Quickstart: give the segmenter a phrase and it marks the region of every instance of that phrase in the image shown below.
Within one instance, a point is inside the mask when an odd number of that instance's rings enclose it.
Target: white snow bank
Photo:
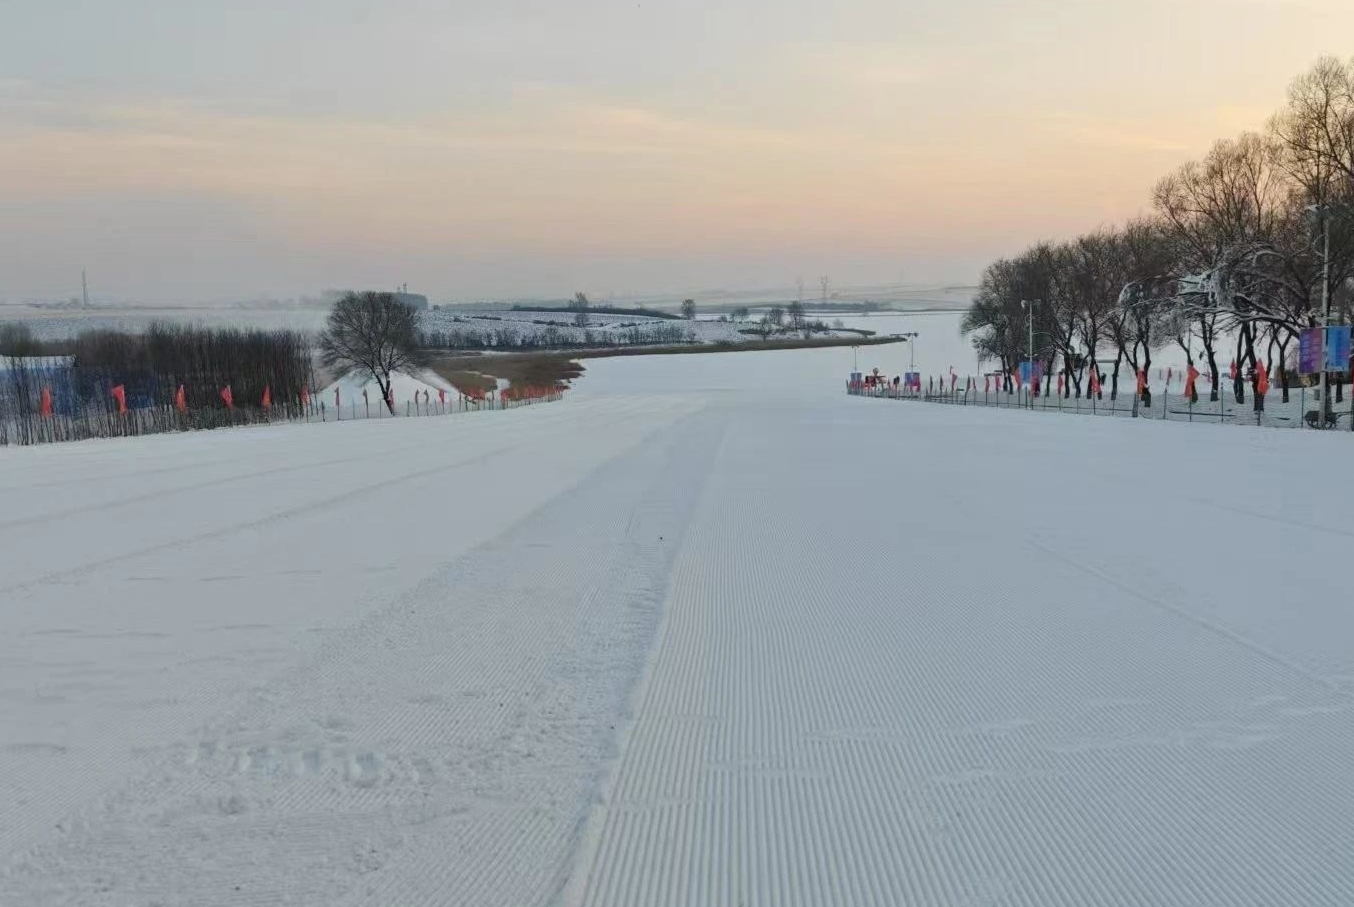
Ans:
[[[396,406],[415,399],[416,394],[421,402],[426,391],[429,400],[437,400],[439,390],[445,391],[449,397],[455,397],[458,392],[451,384],[429,369],[419,369],[412,372],[396,371],[391,374],[391,390]],[[341,378],[327,386],[320,393],[320,399],[332,404],[335,390],[339,390],[341,402],[345,405],[362,398],[363,390],[367,392],[369,401],[374,403],[381,401],[382,393],[377,381],[364,371],[354,369],[350,371]]]

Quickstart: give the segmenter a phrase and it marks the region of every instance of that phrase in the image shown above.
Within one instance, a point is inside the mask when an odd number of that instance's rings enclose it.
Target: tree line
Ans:
[[[37,340],[22,322],[0,326],[0,354],[8,358],[0,388],[0,405],[13,416],[27,416],[39,406],[43,386],[54,396],[53,408],[94,407],[114,408],[109,390],[122,386],[127,407],[173,403],[181,386],[187,407],[223,406],[222,390],[230,386],[234,405],[247,408],[260,405],[266,388],[274,401],[295,400],[313,383],[312,344],[305,334],[293,331],[195,327],[155,322],[139,333],[93,329],[63,340]],[[36,357],[60,357],[64,364]]]
[[[1149,404],[1152,355],[1167,347],[1183,350],[1189,367],[1211,375],[1211,398],[1216,401],[1224,372],[1239,403],[1265,376],[1274,375],[1286,402],[1301,330],[1322,325],[1327,295],[1333,324],[1350,316],[1354,275],[1354,63],[1325,57],[1290,85],[1287,101],[1262,130],[1217,142],[1201,160],[1188,162],[1158,181],[1151,194],[1151,214],[1065,241],[1043,241],[988,266],[961,326],[982,360],[998,362],[1008,389],[1011,375],[1028,356],[1030,327],[1034,333],[1033,358],[1043,383],[1035,392],[1049,393],[1058,374],[1065,396],[1089,394],[1104,377],[1103,363],[1111,363],[1108,392],[1115,397],[1121,369],[1136,378]],[[1331,377],[1343,383],[1348,369]]]

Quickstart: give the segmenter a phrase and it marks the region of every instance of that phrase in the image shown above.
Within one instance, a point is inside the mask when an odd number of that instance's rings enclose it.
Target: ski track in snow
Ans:
[[[637,905],[1017,905],[1021,906],[1354,904],[1354,788],[1354,656],[1341,556],[1348,544],[1338,486],[1303,478],[1335,472],[1349,456],[1348,438],[890,403],[841,396],[840,351],[595,360],[571,400],[479,418],[389,420],[55,446],[0,457],[0,803],[0,904]]]

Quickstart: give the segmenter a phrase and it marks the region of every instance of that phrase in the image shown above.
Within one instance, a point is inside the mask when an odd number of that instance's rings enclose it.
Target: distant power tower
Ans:
[[[828,298],[829,277],[825,275],[819,278],[821,288],[822,302],[825,306]]]

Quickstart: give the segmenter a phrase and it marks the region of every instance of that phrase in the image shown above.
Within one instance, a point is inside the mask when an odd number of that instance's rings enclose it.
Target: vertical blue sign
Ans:
[[[1326,329],[1325,358],[1325,369],[1331,371],[1347,371],[1350,367],[1351,343],[1351,326],[1331,326]]]
[[[1030,385],[1033,372],[1032,363],[1027,360],[1020,362],[1019,374],[1021,382],[1026,385]]]
[[[1304,374],[1313,374],[1322,371],[1322,328],[1308,328],[1300,332],[1299,339],[1299,373]]]

